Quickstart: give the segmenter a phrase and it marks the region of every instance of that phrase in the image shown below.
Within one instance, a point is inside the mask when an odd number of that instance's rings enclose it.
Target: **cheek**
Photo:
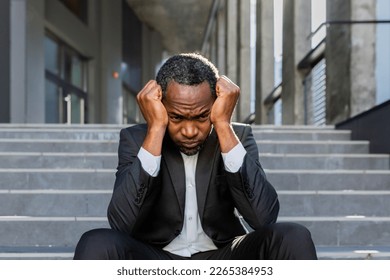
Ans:
[[[201,132],[203,138],[207,138],[207,137],[209,134],[211,130],[211,122],[205,122],[198,126],[198,127]]]
[[[170,122],[169,121],[167,128],[168,133],[171,139],[175,141],[175,138],[176,140],[178,136],[180,131],[180,126],[174,123]]]

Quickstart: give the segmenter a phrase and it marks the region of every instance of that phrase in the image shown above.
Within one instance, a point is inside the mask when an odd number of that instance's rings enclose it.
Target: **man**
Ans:
[[[133,126],[120,131],[119,161],[114,190],[108,210],[108,219],[112,229],[95,229],[84,234],[76,248],[75,259],[316,259],[316,253],[308,230],[300,225],[288,223],[276,223],[279,207],[276,191],[268,181],[259,162],[257,145],[253,137],[250,126],[230,123],[240,92],[240,88],[224,76],[219,76],[216,67],[199,54],[180,54],[172,57],[166,61],[157,74],[156,81],[150,80],[137,96],[138,104],[147,124]],[[237,211],[253,229],[250,233],[246,232],[238,216]]]

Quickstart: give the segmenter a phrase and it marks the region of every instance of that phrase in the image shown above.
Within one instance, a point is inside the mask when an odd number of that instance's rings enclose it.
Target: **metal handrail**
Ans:
[[[316,30],[310,33],[307,39],[311,39],[321,28],[325,26],[336,25],[361,24],[390,24],[390,20],[329,20],[331,21],[326,21],[320,24]],[[325,42],[325,38],[313,49],[309,52],[305,58],[298,64],[298,69],[303,69],[307,68],[307,66],[311,67],[317,62],[321,60],[324,54]],[[264,101],[264,105],[267,107],[271,107],[280,97],[282,84],[277,85],[269,94]]]
[[[320,24],[315,31],[311,32],[307,38],[307,39],[311,39],[323,26],[338,25],[360,24],[389,24],[390,22],[390,20],[329,20],[331,21],[326,21]]]
[[[265,99],[264,102],[264,106],[269,108],[273,106],[273,105],[277,100],[281,98],[282,88],[282,83],[281,83],[277,85],[272,91]]]

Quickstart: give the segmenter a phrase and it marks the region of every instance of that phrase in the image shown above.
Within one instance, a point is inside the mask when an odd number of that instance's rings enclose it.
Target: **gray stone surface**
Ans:
[[[106,210],[111,196],[116,170],[119,126],[88,125],[84,126],[38,125],[0,125],[0,246],[0,259],[71,259],[75,245],[83,232],[96,227],[107,227]],[[307,226],[311,232],[321,259],[361,259],[370,258],[390,259],[390,215],[390,180],[389,155],[368,155],[368,142],[349,141],[350,131],[334,131],[333,127],[291,126],[266,126],[253,126],[254,134],[258,142],[261,162],[265,169],[268,178],[278,191],[281,205],[279,221],[296,222]],[[359,248],[364,249],[362,254],[354,252]],[[363,253],[372,248],[375,253]]]

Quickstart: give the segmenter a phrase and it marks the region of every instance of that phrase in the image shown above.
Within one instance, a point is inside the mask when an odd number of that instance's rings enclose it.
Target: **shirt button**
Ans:
[[[190,188],[192,188],[192,185],[190,184],[187,186]]]
[[[192,219],[191,215],[188,219],[190,222]]]

